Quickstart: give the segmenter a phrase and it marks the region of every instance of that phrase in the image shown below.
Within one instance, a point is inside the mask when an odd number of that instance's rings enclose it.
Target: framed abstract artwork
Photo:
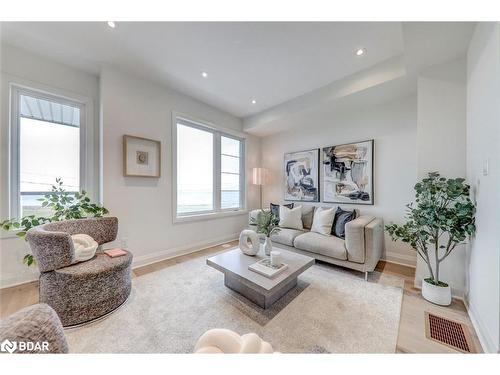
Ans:
[[[370,205],[374,204],[373,189],[373,166],[374,144],[373,139],[368,141],[332,146],[323,148],[323,202],[349,204],[361,204]]]
[[[284,201],[300,201],[319,202],[319,149],[313,149],[304,151],[289,153],[284,154]]]
[[[152,177],[159,178],[161,175],[161,142],[155,140],[128,135],[123,135],[123,175],[127,177]]]

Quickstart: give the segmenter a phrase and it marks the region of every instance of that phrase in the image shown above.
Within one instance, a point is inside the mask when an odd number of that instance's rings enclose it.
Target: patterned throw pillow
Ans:
[[[270,203],[270,209],[271,213],[279,219],[279,209],[280,205],[278,204],[276,204]],[[284,206],[291,209],[292,208],[294,207],[294,203],[289,203],[291,204],[285,204]]]
[[[345,211],[338,207],[335,215],[331,231],[331,234],[340,238],[345,239],[345,225],[356,218],[356,211]]]

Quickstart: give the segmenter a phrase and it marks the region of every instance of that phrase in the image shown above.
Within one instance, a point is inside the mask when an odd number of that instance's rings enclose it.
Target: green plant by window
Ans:
[[[278,226],[279,218],[273,214],[269,211],[261,210],[257,215],[256,219],[252,217],[250,221],[251,225],[256,225],[257,233],[263,233],[266,237],[270,237],[272,233],[277,233],[281,230]]]
[[[30,215],[17,219],[8,219],[1,222],[0,225],[3,230],[10,231],[17,231],[16,235],[21,239],[26,240],[26,234],[29,229],[46,223],[71,219],[78,219],[90,217],[101,217],[109,212],[106,208],[90,202],[86,192],[82,190],[82,193],[69,193],[62,187],[63,183],[62,179],[56,178],[56,184],[52,186],[52,191],[44,195],[44,197],[39,199],[42,207],[51,209],[53,215],[49,217],[43,217],[35,215]],[[32,254],[26,254],[22,261],[29,266],[34,264],[34,259]]]
[[[476,232],[475,219],[475,206],[469,197],[470,187],[463,178],[448,179],[440,176],[438,172],[432,172],[414,187],[416,194],[415,204],[411,203],[407,205],[407,221],[404,225],[390,224],[385,227],[394,242],[399,239],[411,246],[425,262],[428,267],[430,278],[425,279],[428,283],[439,286],[447,286],[447,284],[439,280],[440,263],[450,255],[457,245],[461,244]],[[430,255],[434,251],[434,260],[432,261]]]

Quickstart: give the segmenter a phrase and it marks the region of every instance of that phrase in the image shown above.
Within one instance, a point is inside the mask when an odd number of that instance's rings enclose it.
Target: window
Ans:
[[[244,206],[244,140],[229,134],[224,133],[206,125],[183,118],[176,117],[175,122],[174,140],[175,174],[175,198],[176,218],[241,210]]]
[[[64,181],[63,188],[70,192],[76,192],[82,188],[82,166],[81,127],[84,117],[84,105],[54,96],[48,95],[25,89],[13,88],[12,94],[13,102],[12,136],[13,144],[12,171],[12,189],[11,215],[19,217],[32,214],[42,216],[50,214],[49,209],[42,207],[38,199],[51,190],[51,186],[55,183],[56,178],[60,178]]]

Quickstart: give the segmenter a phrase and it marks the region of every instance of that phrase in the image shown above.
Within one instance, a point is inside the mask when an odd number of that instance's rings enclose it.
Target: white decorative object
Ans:
[[[281,263],[276,266],[271,264],[271,258],[264,258],[257,262],[248,266],[248,269],[269,278],[272,278],[278,275],[288,268],[288,264]]]
[[[211,329],[203,334],[195,345],[194,352],[200,354],[236,354],[240,353],[255,354],[274,353],[272,346],[268,342],[264,341],[255,333],[249,333],[241,336],[233,331],[226,329]]]
[[[266,237],[264,245],[264,252],[266,256],[270,256],[272,250],[273,244],[271,239],[272,238]]]
[[[331,235],[332,226],[334,219],[335,215],[335,211],[333,207],[328,209],[320,207],[315,209],[311,231],[314,232],[325,235]]]
[[[283,205],[280,205],[279,210],[279,216],[280,218],[279,223],[279,227],[286,228],[302,230],[303,229],[302,216],[302,206],[297,206],[291,209]]]
[[[270,256],[271,254],[271,264],[274,266],[279,266],[281,263],[281,253],[278,251],[271,251]]]
[[[422,279],[422,296],[430,302],[443,306],[447,306],[451,304],[451,289],[449,285],[445,287],[443,286],[437,286],[429,283]]]
[[[79,262],[89,260],[94,256],[96,251],[98,247],[98,243],[90,236],[86,234],[76,234],[71,236],[73,243],[75,254],[75,262]]]
[[[243,253],[247,255],[254,256],[259,252],[260,244],[259,235],[255,231],[251,230],[244,230],[240,233],[239,240],[239,247]]]

